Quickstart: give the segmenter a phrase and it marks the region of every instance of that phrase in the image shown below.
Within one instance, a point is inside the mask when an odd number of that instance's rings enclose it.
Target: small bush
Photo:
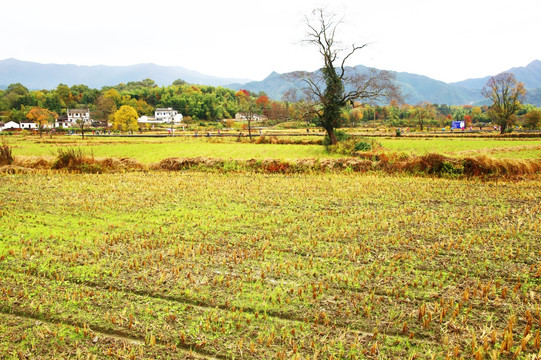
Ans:
[[[452,175],[450,176],[462,175],[464,172],[464,168],[462,164],[453,164],[452,162],[444,161],[443,161],[441,165],[440,173],[443,175]]]
[[[374,150],[376,148],[381,148],[381,145],[373,140],[367,139],[356,139],[352,138],[347,140],[339,142],[335,145],[330,145],[326,147],[329,153],[334,153],[349,156],[358,156],[360,152],[365,152]]]
[[[100,173],[104,172],[104,168],[99,162],[95,160],[93,155],[87,157],[81,148],[71,147],[64,149],[59,149],[57,157],[52,167],[54,169],[66,169],[66,170],[84,173]]]
[[[354,151],[368,151],[372,150],[372,143],[368,141],[357,141],[354,147]]]
[[[58,149],[57,156],[56,160],[53,165],[53,169],[59,169],[63,168],[74,169],[80,167],[84,162],[84,151],[80,148],[73,147],[69,147],[64,149],[62,148]]]
[[[6,143],[2,141],[2,145],[0,145],[0,165],[10,165],[12,164],[14,160],[11,147]]]

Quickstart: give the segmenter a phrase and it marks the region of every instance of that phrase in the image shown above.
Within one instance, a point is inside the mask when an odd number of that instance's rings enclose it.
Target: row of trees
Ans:
[[[346,126],[355,126],[358,124],[367,124],[371,122],[375,122],[385,124],[389,126],[402,126],[415,127],[421,129],[449,126],[452,121],[464,121],[466,127],[486,127],[487,124],[498,125],[493,121],[489,105],[477,106],[466,105],[456,106],[450,106],[443,104],[433,104],[426,102],[414,105],[404,104],[393,104],[382,106],[362,105],[350,110],[346,109],[343,113],[342,118],[342,123]],[[513,123],[527,129],[537,129],[541,127],[539,120],[541,113],[541,109],[529,104],[523,104],[517,112]]]
[[[272,119],[285,120],[290,118],[289,104],[281,101],[272,101],[263,93],[257,94],[243,90],[244,98],[239,93],[227,88],[208,86],[192,85],[180,80],[175,81],[172,85],[165,87],[158,87],[153,80],[147,79],[139,82],[131,82],[111,87],[105,87],[100,90],[90,88],[84,85],[76,85],[71,87],[61,84],[52,90],[29,90],[20,83],[9,85],[6,90],[0,90],[0,115],[4,121],[14,121],[20,123],[27,119],[27,114],[34,108],[46,109],[55,114],[62,115],[70,108],[90,108],[93,120],[105,122],[112,122],[114,113],[123,106],[129,106],[137,111],[138,116],[152,116],[156,108],[170,107],[182,113],[187,122],[194,120],[218,120],[234,118],[236,113],[247,111],[246,105],[256,102],[257,112]]]
[[[24,119],[27,112],[33,107],[41,107],[59,114],[65,114],[67,108],[87,108],[91,110],[93,118],[103,121],[111,120],[110,116],[123,105],[132,106],[140,115],[152,115],[155,109],[159,107],[171,107],[178,110],[185,116],[195,119],[214,120],[234,117],[238,110],[239,106],[234,90],[218,87],[189,85],[179,79],[167,87],[158,87],[150,78],[139,82],[132,82],[111,87],[105,87],[100,90],[92,89],[85,85],[76,85],[71,87],[61,84],[52,90],[40,90],[30,91],[21,84],[10,84],[5,91],[0,91],[0,111],[11,120],[18,121]]]
[[[286,93],[282,101],[272,101],[263,93],[255,94],[245,90],[235,92],[228,89],[189,85],[182,82],[166,87],[157,87],[151,79],[140,82],[122,84],[97,91],[81,85],[69,88],[62,84],[53,90],[30,91],[20,84],[12,84],[4,91],[0,91],[0,115],[4,121],[12,120],[20,123],[29,119],[39,124],[45,119],[50,123],[59,114],[64,114],[67,108],[91,108],[92,119],[113,122],[115,112],[123,106],[129,106],[134,109],[138,116],[153,114],[155,107],[172,107],[184,114],[187,122],[195,120],[215,120],[234,117],[236,112],[242,112],[249,122],[253,121],[257,115],[264,115],[272,124],[285,121],[297,121],[307,124],[318,120],[318,108],[317,101],[311,101],[305,98],[301,100],[290,92]],[[467,126],[485,126],[489,123],[494,123],[494,114],[490,112],[490,106],[450,106],[443,104],[422,103],[414,105],[400,103],[393,98],[388,105],[365,104],[358,100],[346,103],[335,116],[335,126],[356,126],[373,122],[381,123],[391,126],[404,126],[421,128],[449,126],[452,120],[464,120]],[[531,105],[522,105],[515,114],[516,123],[530,129],[540,128],[541,111]],[[136,130],[136,125],[131,124],[130,130]],[[210,102],[204,97],[216,99]],[[147,101],[154,101],[157,105],[152,105]],[[204,114],[215,114],[208,117]]]

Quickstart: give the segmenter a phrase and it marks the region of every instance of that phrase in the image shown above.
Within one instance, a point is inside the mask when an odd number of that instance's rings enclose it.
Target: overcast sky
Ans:
[[[314,8],[324,7],[344,18],[339,38],[344,43],[370,43],[351,60],[350,65],[360,64],[381,69],[417,73],[448,82],[495,74],[515,66],[524,66],[536,59],[541,59],[541,0],[409,0],[335,0],[326,2],[311,0],[278,0],[268,1],[246,0],[155,0],[151,1],[103,0],[84,1],[64,0],[9,0],[2,3],[0,59],[12,58],[43,63],[90,65],[128,65],[143,63],[180,66],[210,75],[261,80],[274,71],[281,73],[296,70],[314,70],[322,66],[317,50],[301,43],[306,34],[305,16],[309,16]]]

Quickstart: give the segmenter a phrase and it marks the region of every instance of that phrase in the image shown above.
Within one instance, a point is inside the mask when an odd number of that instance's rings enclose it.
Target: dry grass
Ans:
[[[3,165],[5,166],[0,166],[0,173],[3,174],[13,174],[28,173],[33,172],[36,170],[30,168],[18,166],[19,165]]]
[[[134,159],[128,158],[96,158],[84,155],[82,151],[70,149],[70,151],[60,151],[57,157],[39,157],[19,156],[15,157],[13,163],[2,167],[1,173],[17,173],[36,170],[66,170],[71,172],[92,173],[102,173],[149,170],[154,171],[179,171],[193,169],[215,171],[251,171],[263,173],[279,173],[286,174],[297,173],[345,171],[354,172],[378,171],[390,173],[466,178],[470,177],[501,178],[513,179],[541,174],[541,159],[497,159],[484,155],[473,157],[453,158],[438,154],[429,154],[421,156],[409,156],[401,154],[371,153],[359,153],[360,157],[352,157],[333,159],[316,159],[312,158],[291,160],[269,159],[258,160],[254,159],[247,160],[198,157],[167,158],[147,166]]]
[[[464,173],[470,176],[489,175],[515,176],[536,174],[541,172],[541,160],[535,159],[497,159],[489,157],[485,155],[486,156],[468,157],[462,160],[464,167]]]
[[[18,166],[33,169],[50,169],[54,161],[54,157],[50,156],[16,156],[15,159],[14,164]]]
[[[188,157],[184,158],[168,158],[164,159],[157,163],[151,165],[150,168],[152,170],[167,170],[172,171],[185,170],[199,167],[214,168],[218,167],[223,166],[224,162],[222,159],[218,159],[202,157]]]
[[[97,158],[93,160],[103,168],[111,172],[118,171],[141,170],[145,170],[146,166],[134,159],[130,158]]]
[[[10,165],[13,163],[14,159],[11,148],[8,144],[3,141],[2,140],[2,145],[0,145],[0,165]]]

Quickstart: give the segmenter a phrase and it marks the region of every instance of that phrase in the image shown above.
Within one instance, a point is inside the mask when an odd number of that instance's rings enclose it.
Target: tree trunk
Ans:
[[[506,132],[507,126],[507,124],[501,124],[500,127],[501,128],[500,133],[502,135]]]
[[[331,146],[332,145],[336,145],[337,143],[337,138],[333,128],[332,127],[330,128],[326,128],[327,134],[329,137]]]
[[[249,139],[252,140],[251,127],[251,120],[248,120],[248,125],[249,135]]]

